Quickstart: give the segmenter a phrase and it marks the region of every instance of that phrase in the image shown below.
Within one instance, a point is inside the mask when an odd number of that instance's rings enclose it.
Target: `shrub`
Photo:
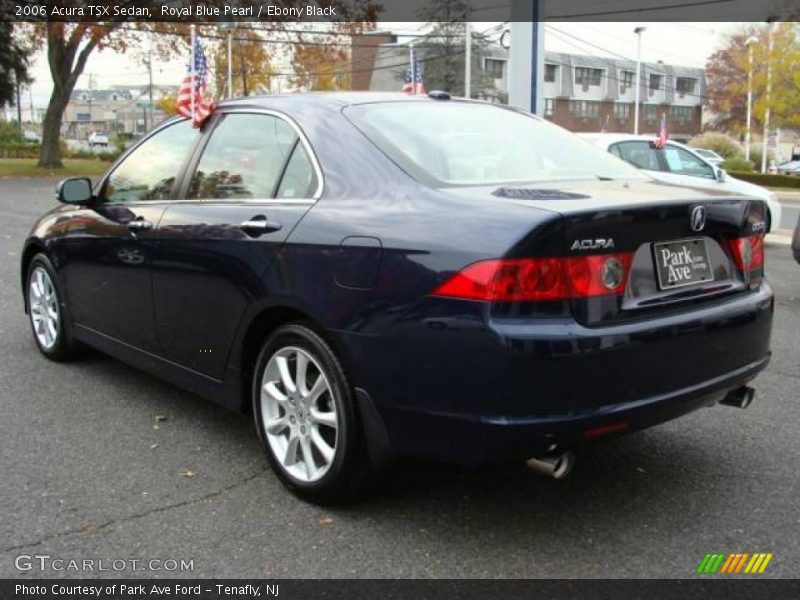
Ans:
[[[4,121],[0,121],[0,144],[21,144],[26,142],[18,129],[15,123]]]
[[[0,142],[0,158],[38,158],[40,145],[21,142]]]
[[[728,173],[733,177],[747,181],[758,185],[770,187],[783,187],[800,189],[800,177],[783,175],[778,175],[764,174],[756,172],[749,172],[735,171]]]
[[[720,165],[724,170],[729,171],[750,172],[754,170],[754,166],[752,162],[748,161],[741,157],[726,158]]]
[[[711,150],[715,152],[725,159],[744,156],[744,151],[741,145],[734,139],[724,134],[716,132],[709,131],[696,136],[689,141],[689,146],[699,148],[703,148]]]

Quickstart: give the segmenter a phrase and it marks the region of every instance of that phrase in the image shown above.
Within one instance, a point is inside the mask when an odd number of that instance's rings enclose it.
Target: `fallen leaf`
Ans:
[[[196,476],[196,472],[192,470],[188,469],[185,469],[180,473],[182,477],[188,478],[192,478]]]
[[[158,430],[160,429],[159,425],[154,425],[153,428],[154,430]]]
[[[157,449],[159,445],[156,443],[155,443],[150,446],[151,451],[152,450]]]
[[[164,415],[159,414],[155,415],[155,420],[156,422],[160,422],[168,420],[169,417],[165,415]]]
[[[96,533],[97,533],[98,529],[95,525],[91,524],[85,524],[82,528],[82,532],[86,535],[92,535]]]
[[[321,527],[326,527],[331,526],[334,522],[332,518],[325,517],[320,519],[319,518],[318,525]]]

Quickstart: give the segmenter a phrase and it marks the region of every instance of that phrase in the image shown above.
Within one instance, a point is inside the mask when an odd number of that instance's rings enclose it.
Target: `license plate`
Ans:
[[[715,280],[705,245],[705,239],[687,239],[653,244],[653,252],[658,280],[659,289],[663,290],[698,284]]]

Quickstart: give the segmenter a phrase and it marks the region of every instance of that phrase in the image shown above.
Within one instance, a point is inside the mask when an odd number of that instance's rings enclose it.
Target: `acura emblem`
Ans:
[[[692,210],[690,224],[692,230],[696,232],[700,232],[704,229],[706,222],[706,210],[704,206],[697,206]]]

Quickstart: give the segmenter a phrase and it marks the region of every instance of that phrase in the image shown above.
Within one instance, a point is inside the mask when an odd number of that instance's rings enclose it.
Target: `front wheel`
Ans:
[[[74,355],[74,346],[71,341],[65,320],[66,308],[62,294],[58,287],[56,275],[51,263],[45,254],[39,252],[31,261],[28,268],[26,294],[27,310],[35,341],[41,353],[47,358],[57,361],[67,360]]]
[[[351,387],[342,366],[325,340],[312,329],[300,322],[281,326],[265,343],[256,364],[253,381],[253,408],[257,429],[274,472],[289,489],[302,498],[317,503],[326,504],[352,498],[365,489],[371,474]]]

